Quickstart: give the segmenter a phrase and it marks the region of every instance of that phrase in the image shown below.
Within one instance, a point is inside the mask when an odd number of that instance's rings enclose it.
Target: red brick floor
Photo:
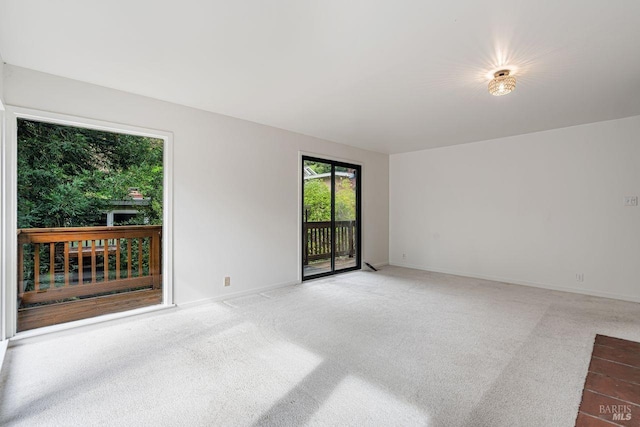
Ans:
[[[576,422],[576,427],[609,427],[613,426],[640,427],[640,343],[601,335],[597,335],[595,341],[590,364],[585,382],[582,399]]]

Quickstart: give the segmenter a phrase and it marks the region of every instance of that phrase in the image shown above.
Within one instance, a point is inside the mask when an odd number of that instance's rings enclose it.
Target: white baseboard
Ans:
[[[178,308],[184,309],[198,306],[206,304],[235,298],[264,292],[284,287],[300,284],[300,281],[291,281],[283,283],[254,288],[242,291],[234,292],[216,296],[178,304]]]
[[[179,308],[185,309],[211,303],[235,298],[264,292],[284,287],[302,284],[300,281],[291,281],[278,284],[265,286],[237,292],[205,298],[184,303],[177,304]],[[390,265],[385,260],[384,262],[371,263],[375,268],[379,268]],[[363,262],[362,269],[367,269]]]
[[[389,265],[447,274],[493,281],[517,285],[526,286],[563,292],[614,299],[631,302],[640,303],[640,297],[600,291],[562,286],[550,284],[524,281],[496,276],[487,275],[436,268],[425,266],[420,266],[407,263],[392,263]]]

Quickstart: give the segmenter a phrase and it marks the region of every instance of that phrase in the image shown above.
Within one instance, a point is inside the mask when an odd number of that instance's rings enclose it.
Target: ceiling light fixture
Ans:
[[[494,73],[494,78],[490,82],[488,87],[489,93],[495,96],[500,96],[505,95],[511,92],[515,89],[516,85],[516,79],[514,76],[510,76],[510,70],[501,70]]]

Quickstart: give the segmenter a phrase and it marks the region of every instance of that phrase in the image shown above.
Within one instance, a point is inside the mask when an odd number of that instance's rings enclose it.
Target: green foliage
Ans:
[[[304,181],[304,207],[306,216],[305,220],[308,222],[312,222],[331,221],[331,192],[329,186],[324,183],[321,179],[310,179]]]
[[[309,179],[304,181],[304,204],[306,215],[306,221],[311,222],[331,221],[331,190],[329,184],[322,179]],[[338,177],[336,188],[335,202],[336,212],[335,217],[336,221],[351,220],[356,219],[356,196],[350,179]]]
[[[149,206],[139,206],[140,215],[134,222],[141,225],[146,217],[150,224],[162,224],[162,175],[163,144],[161,140],[150,138],[19,119],[18,126],[18,228],[70,227],[104,225],[103,214],[112,208],[111,201],[129,199],[129,187],[138,187],[145,198],[152,198]]]
[[[305,165],[318,174],[330,173],[331,171],[331,165],[326,163],[307,161],[305,161]]]
[[[351,180],[347,178],[339,178],[336,186],[335,205],[336,207],[335,220],[338,221],[356,220],[356,213],[355,209],[356,205],[356,195],[354,189],[353,190]]]

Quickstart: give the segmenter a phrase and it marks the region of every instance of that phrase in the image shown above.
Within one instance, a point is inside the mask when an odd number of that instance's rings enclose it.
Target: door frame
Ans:
[[[302,281],[309,280],[362,269],[362,212],[361,208],[362,202],[362,165],[357,163],[352,163],[345,161],[322,157],[318,157],[314,154],[307,154],[301,153],[300,162],[300,203],[299,210],[300,240],[299,263],[301,270],[300,276]],[[331,271],[316,274],[304,277],[304,254],[306,242],[306,236],[304,232],[304,161],[314,161],[331,165],[331,267]],[[356,266],[337,270],[335,268],[335,167],[343,167],[355,169],[357,177],[356,194]]]

